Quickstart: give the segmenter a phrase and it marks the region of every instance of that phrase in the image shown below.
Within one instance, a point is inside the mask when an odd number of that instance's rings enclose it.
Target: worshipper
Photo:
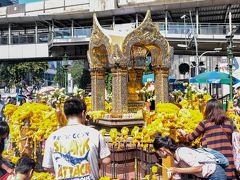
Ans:
[[[194,140],[198,137],[203,136],[202,139],[202,147],[205,148],[210,148],[215,150],[221,153],[227,158],[229,162],[229,166],[225,169],[226,171],[227,179],[232,180],[236,178],[235,173],[235,169],[233,156],[232,143],[231,145],[232,134],[235,129],[235,125],[234,125],[232,120],[228,119],[221,103],[216,99],[212,99],[207,102],[205,111],[204,116],[204,120],[198,124],[198,125],[194,132],[190,134],[185,134],[187,133],[183,130],[179,129],[179,133],[185,138],[185,140],[189,142]]]
[[[216,163],[216,161],[214,161],[214,157],[209,153],[208,152],[204,153],[198,151],[191,148],[182,146],[178,146],[174,140],[167,136],[163,137],[159,136],[160,137],[156,137],[153,143],[154,148],[159,155],[163,158],[165,158],[168,156],[173,157],[175,161],[174,163],[174,167],[167,169],[169,179],[173,179],[175,180],[182,179],[180,175],[183,174],[191,174],[201,178],[203,178],[207,180],[226,180],[226,174],[224,169],[221,165]],[[228,160],[225,157],[226,161]]]
[[[110,151],[102,135],[96,130],[90,127],[85,125],[86,121],[86,107],[85,103],[81,100],[76,98],[68,99],[64,104],[64,113],[68,120],[68,124],[52,133],[46,141],[43,162],[43,167],[50,171],[50,172],[55,173],[56,179],[86,179],[99,180],[99,169],[101,164],[110,164]],[[78,171],[80,167],[83,171]]]
[[[33,174],[36,163],[35,164],[34,160],[27,156],[24,156],[20,158],[17,162],[14,170],[14,174],[8,176],[7,179],[8,180],[31,180],[31,178]]]

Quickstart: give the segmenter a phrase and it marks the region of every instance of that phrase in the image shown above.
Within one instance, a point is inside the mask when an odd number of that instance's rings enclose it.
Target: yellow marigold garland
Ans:
[[[57,117],[57,113],[56,110],[49,106],[43,104],[37,103],[25,103],[21,106],[17,107],[13,113],[9,116],[7,120],[10,128],[10,140],[12,144],[13,142],[16,146],[15,148],[19,150],[23,148],[21,142],[24,138],[27,142],[29,140],[28,144],[30,144],[30,148],[34,147],[33,154],[35,161],[36,159],[36,149],[39,143],[43,140],[48,138],[51,133],[57,129],[59,125]],[[9,106],[7,105],[4,112],[8,113],[9,111],[10,113],[9,107],[11,110],[14,106]],[[22,128],[24,127],[28,129],[28,130],[23,136],[23,132]],[[17,160],[13,160],[14,156],[10,156],[12,161],[16,161]]]

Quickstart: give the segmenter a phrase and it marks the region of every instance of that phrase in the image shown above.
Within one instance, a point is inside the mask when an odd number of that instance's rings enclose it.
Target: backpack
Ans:
[[[234,164],[237,171],[240,171],[240,133],[236,132],[233,132],[232,134],[232,138],[233,152]]]
[[[207,156],[213,160],[214,161],[207,161],[201,163],[214,163],[219,165],[224,168],[225,168],[229,165],[229,161],[228,160],[224,155],[213,149],[207,148],[199,148],[195,150],[198,151],[198,152],[206,154]]]

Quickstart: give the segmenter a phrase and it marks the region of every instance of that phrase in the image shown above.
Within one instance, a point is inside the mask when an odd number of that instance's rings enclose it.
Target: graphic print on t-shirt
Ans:
[[[57,175],[58,179],[70,180],[72,179],[91,180],[91,170],[89,160],[90,147],[89,146],[89,138],[88,133],[73,133],[75,134],[67,135],[57,135],[53,137],[54,144],[53,155],[54,160],[53,160],[56,164],[57,169],[56,170]]]

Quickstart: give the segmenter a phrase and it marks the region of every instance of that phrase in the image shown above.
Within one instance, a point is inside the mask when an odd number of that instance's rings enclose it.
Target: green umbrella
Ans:
[[[198,75],[191,79],[190,78],[190,83],[203,83],[220,84],[230,84],[230,75],[226,73],[213,71],[214,72],[205,72]],[[233,80],[233,84],[239,83],[240,81],[240,80],[234,77],[232,78]]]

